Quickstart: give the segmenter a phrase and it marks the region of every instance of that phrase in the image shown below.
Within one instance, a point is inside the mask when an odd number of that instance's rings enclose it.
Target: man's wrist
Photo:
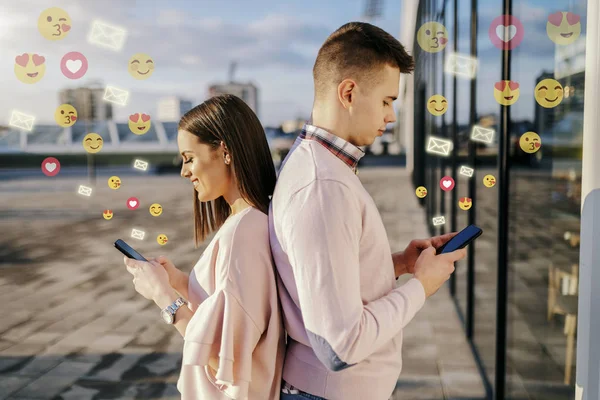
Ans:
[[[404,252],[399,252],[392,254],[395,274],[396,279],[397,278],[403,274],[407,272],[406,267],[406,265],[404,261]]]

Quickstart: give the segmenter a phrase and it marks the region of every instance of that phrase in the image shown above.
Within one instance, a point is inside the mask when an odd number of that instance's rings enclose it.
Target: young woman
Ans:
[[[275,186],[276,174],[264,131],[256,115],[241,99],[229,94],[211,98],[185,114],[178,125],[178,146],[183,158],[181,176],[189,180],[194,189],[195,235],[196,245],[214,231],[218,230],[189,275],[179,270],[163,256],[145,262],[124,258],[138,292],[159,305],[164,322],[173,324],[184,337],[182,368],[177,386],[184,399],[245,399],[254,400],[279,399],[285,343],[284,332],[277,294],[276,279],[269,243],[268,224],[268,205]]]

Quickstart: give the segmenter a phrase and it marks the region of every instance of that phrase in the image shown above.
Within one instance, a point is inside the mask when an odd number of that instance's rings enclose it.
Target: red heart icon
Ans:
[[[574,25],[580,22],[580,16],[572,13],[568,11],[566,17],[569,24],[570,25]]]
[[[513,81],[509,81],[508,85],[511,90],[515,90],[519,88],[519,84],[518,83]]]
[[[23,53],[22,55],[16,57],[15,60],[16,63],[21,66],[24,67],[26,66],[29,60],[29,56],[27,53]]]
[[[61,27],[63,32],[68,32],[71,28],[71,26],[66,24],[62,24]]]
[[[498,81],[500,82],[496,82],[494,86],[497,90],[502,91],[503,91],[506,85],[506,82],[504,81]]]
[[[562,12],[557,12],[552,14],[548,17],[548,21],[553,25],[556,26],[560,26],[561,23],[563,18]]]
[[[533,145],[535,145],[535,147],[539,148],[541,145],[541,143],[537,142]]]
[[[35,65],[38,66],[44,63],[45,61],[45,57],[35,54],[33,54],[32,58]]]
[[[136,113],[131,115],[130,114],[129,118],[132,122],[137,123],[139,119],[139,113]]]
[[[142,113],[141,118],[143,122],[148,122],[146,121],[150,120],[150,116],[146,114],[143,114]]]
[[[77,119],[77,117],[75,116],[71,116],[71,120],[74,121],[78,120]]]

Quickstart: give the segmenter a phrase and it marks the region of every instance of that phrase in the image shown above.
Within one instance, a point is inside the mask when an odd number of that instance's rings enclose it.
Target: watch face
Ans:
[[[161,315],[164,321],[169,324],[172,324],[173,320],[172,316],[168,311],[164,310],[162,312],[161,310]]]

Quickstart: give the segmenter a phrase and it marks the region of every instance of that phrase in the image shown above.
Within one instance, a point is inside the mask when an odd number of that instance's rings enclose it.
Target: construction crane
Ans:
[[[237,66],[237,62],[235,61],[231,61],[230,63],[228,76],[230,84],[231,83],[233,83],[235,70]]]

